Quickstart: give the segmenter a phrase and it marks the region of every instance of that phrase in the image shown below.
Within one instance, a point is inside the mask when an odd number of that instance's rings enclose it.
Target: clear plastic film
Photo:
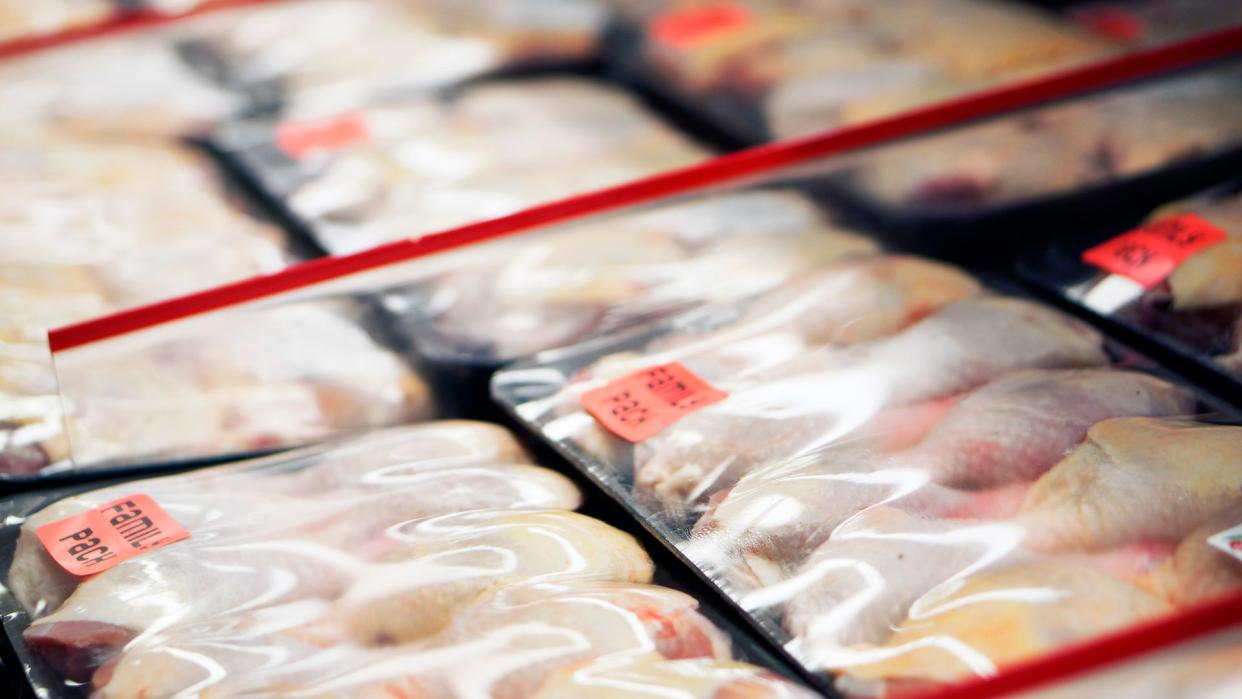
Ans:
[[[1238,675],[1238,663],[1242,655],[1242,626],[1229,629],[1133,658],[1072,679],[1028,691],[1013,693],[1014,699],[1074,699],[1113,695],[1132,697],[1136,699],[1157,699],[1174,696],[1186,699],[1219,699],[1235,695],[1242,690],[1242,682]]]
[[[262,113],[317,114],[390,97],[395,94],[439,88],[485,72],[520,64],[583,61],[590,56],[605,13],[593,0],[537,0],[494,15],[486,2],[449,3],[438,0],[286,0],[222,6],[156,27],[112,33],[4,60],[0,65],[0,100],[7,106],[0,121],[56,120],[86,130],[132,133],[199,133],[225,118]],[[146,8],[171,14],[192,9],[196,3],[172,2]]]
[[[640,2],[619,2],[637,43],[644,76],[736,123],[739,109],[749,114],[745,127],[753,137],[804,135],[830,126],[856,123],[994,84],[1097,58],[1124,47],[1125,43],[1094,35],[1068,19],[1020,3],[971,0],[920,0],[896,5],[844,0],[793,3],[746,0],[738,2]]]
[[[1166,171],[1172,167],[1238,151],[1242,134],[1242,63],[1236,60],[967,126],[877,149],[847,173],[845,185],[870,206],[898,216],[956,213],[968,215],[1062,197]]]
[[[353,253],[382,243],[499,216],[571,195],[622,183],[708,158],[709,152],[646,110],[637,99],[618,88],[573,74],[536,78],[491,80],[469,85],[452,95],[416,97],[312,122],[240,122],[220,130],[218,143],[241,159],[309,230],[320,246],[334,254]]]
[[[46,336],[47,330],[136,305],[277,270],[293,260],[279,231],[231,203],[206,157],[175,143],[90,137],[54,130],[10,130],[0,137],[0,177],[5,182],[0,201],[0,476],[24,476],[65,461],[68,455],[60,418],[61,405]]]
[[[451,415],[472,398],[453,377],[452,367],[492,367],[522,353],[556,347],[615,332],[714,301],[745,298],[795,280],[838,260],[874,254],[877,243],[839,226],[805,194],[793,186],[700,194],[618,216],[603,216],[394,262],[246,302],[234,302],[207,314],[180,313],[174,301],[167,315],[150,327],[60,349],[55,354],[56,377],[67,412],[72,459],[78,467],[221,455],[262,447],[302,443],[348,431],[427,418],[437,404]],[[434,397],[427,383],[440,386]]]
[[[10,505],[6,521],[5,625],[37,690],[59,696],[90,695],[109,699],[202,696],[634,697],[665,696],[673,685],[687,697],[814,697],[766,670],[734,661],[733,639],[710,621],[692,596],[653,583],[653,563],[632,536],[576,511],[582,495],[568,478],[536,465],[506,430],[483,422],[448,421],[384,431],[320,447],[158,479],[122,483],[89,492],[30,496]],[[123,512],[143,502],[151,518],[156,506],[189,536],[140,553],[86,577],[71,576],[60,564],[62,549],[43,541],[48,526],[98,510]]]
[[[833,673],[837,688],[848,695],[875,696],[940,687],[1003,672],[1010,666],[1242,589],[1242,564],[1209,539],[1242,523],[1237,483],[1242,474],[1242,428],[1212,403],[1085,323],[1033,300],[1001,294],[952,265],[907,255],[875,254],[828,263],[780,289],[737,303],[709,305],[624,334],[540,354],[500,370],[493,378],[493,396],[616,496],[710,577],[809,670]]]
[[[1242,196],[1237,183],[1160,208],[1136,226],[1108,230],[1106,236],[1085,235],[1024,261],[1023,274],[1094,313],[1115,320],[1151,341],[1179,353],[1184,361],[1204,363],[1227,375],[1223,382],[1242,380]]]

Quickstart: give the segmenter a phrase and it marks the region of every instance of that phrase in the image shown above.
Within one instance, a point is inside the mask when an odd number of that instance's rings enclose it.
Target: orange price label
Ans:
[[[746,8],[730,3],[718,3],[705,6],[683,8],[664,13],[652,19],[649,24],[649,33],[656,40],[673,47],[686,48],[732,33],[746,29],[752,23],[752,16]]]
[[[1082,253],[1082,261],[1111,273],[1125,276],[1150,289],[1156,286],[1169,276],[1177,266],[1201,250],[1226,239],[1228,234],[1195,214],[1184,214],[1163,219],[1125,233]]]
[[[313,121],[287,122],[277,126],[275,136],[276,143],[281,150],[295,158],[300,158],[309,153],[317,151],[330,151],[368,140],[370,136],[365,120],[361,114],[351,113],[336,117]]]
[[[713,387],[680,363],[671,363],[638,371],[611,382],[605,386],[585,393],[580,400],[584,409],[607,429],[625,440],[636,443],[650,438],[688,414],[727,398],[728,394]]]
[[[138,494],[115,500],[93,510],[40,526],[35,534],[55,561],[68,572],[77,576],[87,576],[108,570],[123,561],[143,553],[187,538],[191,534],[181,526],[149,496]]]

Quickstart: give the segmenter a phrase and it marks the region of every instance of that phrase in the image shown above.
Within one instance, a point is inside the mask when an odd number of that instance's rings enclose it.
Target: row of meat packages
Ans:
[[[875,250],[831,262],[778,289],[738,303],[713,304],[618,336],[533,356],[496,373],[492,392],[513,414],[649,522],[809,670],[833,673],[838,689],[850,695],[879,696],[994,675],[1013,665],[1226,596],[1242,590],[1242,563],[1226,542],[1242,521],[1242,431],[1235,409],[1206,397],[1085,323],[1035,300],[1003,293],[950,264]]]

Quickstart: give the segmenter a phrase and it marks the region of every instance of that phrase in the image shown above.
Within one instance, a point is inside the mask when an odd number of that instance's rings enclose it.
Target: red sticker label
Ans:
[[[679,363],[671,363],[636,372],[611,382],[605,386],[585,393],[581,400],[583,407],[604,427],[625,440],[636,443],[648,439],[692,412],[725,399],[728,394],[713,387]]]
[[[648,33],[656,40],[674,47],[690,47],[732,33],[746,29],[752,21],[751,14],[746,8],[728,3],[720,3],[704,6],[690,7],[664,13],[651,20]]]
[[[191,534],[182,527],[150,497],[145,495],[133,495],[113,501],[93,510],[41,526],[36,533],[41,543],[56,562],[69,573],[78,576],[88,576],[108,570],[123,561],[143,553],[187,538]]]
[[[1082,253],[1083,261],[1108,272],[1125,276],[1150,289],[1161,283],[1180,264],[1201,250],[1226,239],[1228,234],[1195,214],[1185,214],[1162,219],[1121,235]]]
[[[1079,22],[1088,29],[1105,38],[1121,41],[1136,41],[1147,35],[1148,27],[1145,20],[1123,7],[1106,5],[1082,9],[1075,13]]]
[[[276,143],[282,151],[295,158],[300,158],[310,152],[334,150],[368,140],[370,136],[365,120],[360,114],[352,113],[336,117],[315,121],[293,122],[283,123],[277,126],[275,135]]]

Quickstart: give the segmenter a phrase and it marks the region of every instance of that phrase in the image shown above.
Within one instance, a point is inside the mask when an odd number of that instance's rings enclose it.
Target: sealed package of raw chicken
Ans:
[[[547,353],[502,369],[492,381],[497,398],[693,563],[810,671],[831,673],[838,691],[863,697],[933,689],[1003,672],[1012,665],[1242,590],[1242,561],[1214,547],[1213,537],[1242,524],[1242,429],[1226,414],[1081,322],[1038,302],[990,291],[961,269],[917,257],[890,254],[839,262],[795,284],[742,304],[698,310],[625,338]]]
[[[1179,39],[1225,26],[1242,22],[1242,6],[1234,2],[1220,2],[1216,0],[1070,0],[1059,4],[1064,6],[1069,15],[1095,32],[1134,44],[1145,45]]]
[[[750,140],[803,135],[828,127],[857,123],[991,85],[1090,60],[1123,48],[1126,44],[1093,35],[1066,18],[1005,0],[917,0],[899,3],[879,3],[862,0],[822,0],[791,2],[760,0],[706,2],[626,0],[618,3],[620,18],[611,59],[638,78],[672,94]]]
[[[284,121],[246,121],[227,125],[218,132],[216,144],[254,174],[265,190],[282,199],[289,212],[331,254],[353,253],[388,241],[416,236],[506,214],[577,193],[613,185],[705,159],[710,153],[650,112],[635,97],[606,83],[573,75],[484,80],[441,95],[417,97],[321,119]]]
[[[1237,390],[1242,379],[1242,185],[1235,184],[1158,209],[1144,221],[1130,228],[1096,231],[1057,242],[1023,260],[1019,268],[1024,277],[1088,313],[1108,319],[1134,343],[1149,345],[1152,352],[1207,373],[1209,386],[1225,395]]]
[[[10,42],[48,36],[69,30],[99,23],[116,16],[120,8],[113,0],[41,0],[34,2],[27,0],[0,0],[0,45]]]
[[[996,245],[1011,248],[1015,240],[1037,236],[1046,239],[1069,211],[1083,227],[1103,219],[1140,214],[1154,202],[1168,201],[1229,178],[1242,166],[1242,62],[1235,60],[1183,72],[878,148],[857,160],[837,183],[841,196],[900,234],[907,245],[930,251],[950,249],[966,238],[991,238]]]
[[[592,50],[603,12],[591,0],[527,0],[492,17],[484,0],[463,3],[432,0],[271,0],[264,2],[208,3],[198,15],[107,34],[13,57],[0,62],[0,101],[6,106],[0,124],[13,120],[57,120],[81,128],[132,133],[199,133],[225,118],[279,112],[304,115],[447,85],[464,78],[515,65],[586,60]]]
[[[656,567],[634,536],[578,511],[583,495],[568,478],[536,464],[508,431],[483,422],[445,421],[381,431],[325,445],[158,479],[117,483],[97,490],[34,493],[5,504],[2,543],[4,625],[39,696],[157,699],[177,696],[594,698],[685,696],[808,699],[816,695],[766,669],[738,661],[734,656],[767,662],[762,650],[707,604],[676,588],[678,571]]]
[[[19,479],[71,467],[61,419],[62,406],[47,340],[47,330],[125,308],[278,270],[295,259],[283,235],[226,192],[209,160],[183,145],[153,140],[91,137],[54,130],[10,129],[0,135],[0,287],[0,480]]]
[[[793,185],[697,196],[596,221],[478,246],[441,273],[383,294],[382,306],[405,342],[428,365],[474,394],[487,404],[487,382],[496,367],[517,357],[617,332],[708,303],[745,298],[795,281],[839,260],[876,253],[875,242],[834,222],[831,215]]]

